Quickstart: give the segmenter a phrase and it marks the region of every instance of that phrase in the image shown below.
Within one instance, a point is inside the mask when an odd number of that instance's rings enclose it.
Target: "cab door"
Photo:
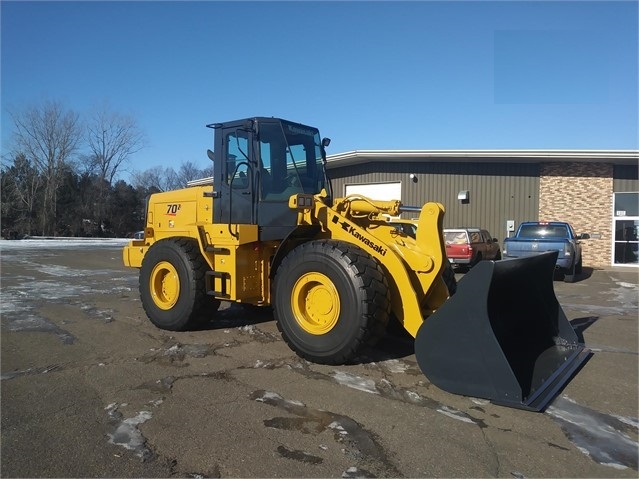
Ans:
[[[216,131],[217,136],[214,169],[216,198],[214,204],[214,222],[225,224],[256,224],[255,203],[254,204],[255,188],[254,168],[249,159],[253,157],[253,132],[240,124],[223,127]]]

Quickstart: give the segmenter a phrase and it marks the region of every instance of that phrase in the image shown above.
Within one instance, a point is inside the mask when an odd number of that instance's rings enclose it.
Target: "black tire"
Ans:
[[[564,276],[563,281],[567,283],[574,283],[576,280],[576,265],[573,264],[567,271],[566,269]]]
[[[442,277],[447,287],[449,292],[449,296],[453,296],[456,292],[457,288],[457,283],[454,271],[451,262],[445,259],[446,263],[442,272]]]
[[[469,269],[473,267],[479,263],[481,260],[482,262],[482,254],[480,253],[478,253],[474,260],[470,263],[469,263],[468,267]]]
[[[388,284],[380,265],[373,257],[357,246],[333,240],[319,240],[305,243],[297,247],[287,254],[277,271],[274,282],[274,313],[278,328],[289,347],[300,356],[312,362],[324,364],[345,364],[357,357],[363,347],[372,345],[384,335],[390,314],[390,297]]]
[[[578,274],[582,274],[583,270],[582,263],[582,259],[581,256],[578,262],[575,267],[575,273]]]
[[[142,305],[147,315],[153,324],[162,329],[174,331],[183,331],[204,323],[219,307],[220,301],[206,295],[205,274],[209,267],[200,252],[197,241],[189,238],[173,238],[158,241],[151,246],[145,255],[141,266],[139,287]]]

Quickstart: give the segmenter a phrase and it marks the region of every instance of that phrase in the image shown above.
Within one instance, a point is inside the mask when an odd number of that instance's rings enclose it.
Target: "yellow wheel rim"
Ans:
[[[151,295],[156,306],[163,310],[170,310],[177,302],[180,292],[180,286],[178,274],[174,266],[170,262],[163,261],[156,264],[151,273],[150,280],[150,289]]]
[[[300,277],[292,288],[291,303],[293,314],[301,328],[309,334],[322,335],[327,333],[334,328],[338,321],[340,312],[340,305],[339,294],[332,281],[322,273],[307,273]]]

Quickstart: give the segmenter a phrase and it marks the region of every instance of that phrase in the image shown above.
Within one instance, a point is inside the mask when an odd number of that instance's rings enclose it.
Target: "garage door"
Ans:
[[[345,195],[358,194],[368,197],[375,200],[401,200],[401,182],[385,182],[381,183],[373,183],[351,184],[345,185]]]

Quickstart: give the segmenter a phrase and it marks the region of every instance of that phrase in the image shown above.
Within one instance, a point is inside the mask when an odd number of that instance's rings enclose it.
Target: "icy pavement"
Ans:
[[[0,240],[0,252],[5,250],[28,249],[67,248],[88,247],[92,248],[99,247],[106,247],[119,248],[124,246],[131,240],[126,238],[74,238],[58,237],[54,238],[44,237],[31,237],[31,238],[19,240]]]

